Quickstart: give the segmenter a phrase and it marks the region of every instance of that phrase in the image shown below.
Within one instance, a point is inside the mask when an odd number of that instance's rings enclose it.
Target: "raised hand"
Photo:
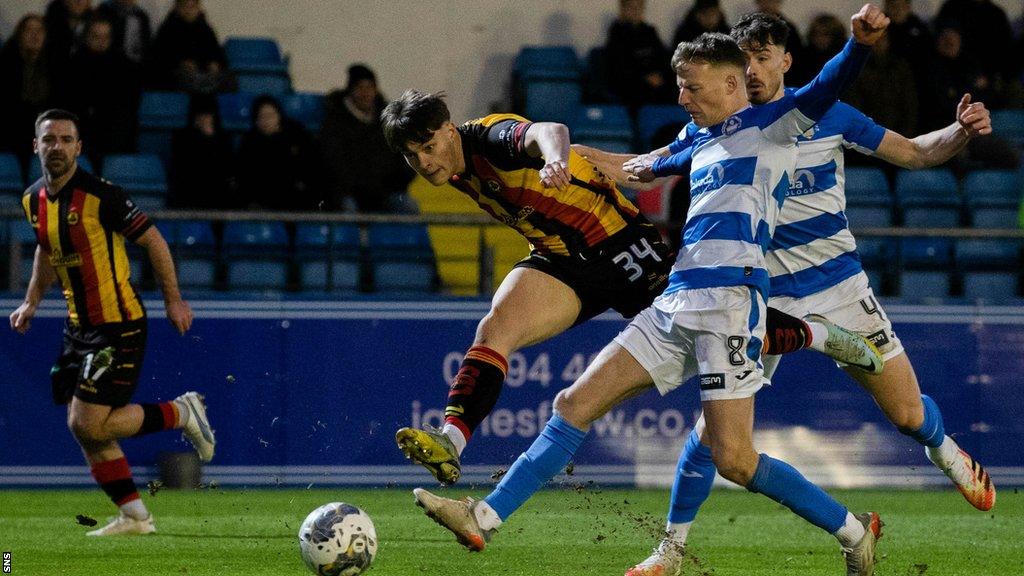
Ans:
[[[882,11],[879,7],[872,4],[865,4],[858,13],[851,17],[851,25],[853,37],[858,43],[869,46],[873,46],[883,35],[890,22],[890,20]]]

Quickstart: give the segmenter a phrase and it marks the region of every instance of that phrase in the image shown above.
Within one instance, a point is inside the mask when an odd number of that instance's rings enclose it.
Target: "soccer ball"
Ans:
[[[374,526],[369,516],[359,508],[345,503],[335,502],[321,506],[310,513],[301,525],[298,536],[301,555],[309,569],[321,576],[356,576],[368,569],[375,556],[377,549],[377,538]]]

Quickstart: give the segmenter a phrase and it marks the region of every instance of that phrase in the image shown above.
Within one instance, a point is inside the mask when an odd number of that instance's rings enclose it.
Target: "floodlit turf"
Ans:
[[[468,553],[413,505],[409,490],[242,490],[162,491],[146,500],[155,515],[158,534],[144,537],[88,538],[74,519],[79,513],[103,521],[112,508],[99,491],[0,491],[0,551],[12,551],[12,575],[301,575],[307,573],[298,556],[296,530],[307,513],[323,503],[339,500],[362,506],[374,519],[381,545],[370,575],[419,575],[617,575],[647,555],[660,529],[666,491],[588,490],[559,489],[542,492],[505,525],[483,554]],[[973,511],[956,492],[842,491],[834,492],[855,510],[878,509],[887,525],[880,545],[878,575],[983,576],[1024,575],[1024,497],[1011,488],[1000,491],[996,508],[990,514]],[[715,491],[692,532],[689,551],[692,556],[683,574],[725,576],[844,574],[835,541],[763,497],[736,490]],[[462,496],[468,492],[457,488],[449,493]]]

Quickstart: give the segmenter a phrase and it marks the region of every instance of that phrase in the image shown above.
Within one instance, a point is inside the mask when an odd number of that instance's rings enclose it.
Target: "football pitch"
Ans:
[[[375,576],[475,575],[622,575],[625,569],[646,557],[660,534],[667,490],[607,490],[584,485],[542,491],[505,525],[483,553],[471,553],[458,546],[450,534],[421,514],[407,489],[308,489],[275,490],[209,489],[190,491],[163,490],[145,498],[155,517],[158,534],[139,537],[87,538],[77,515],[103,522],[113,509],[99,490],[0,491],[0,551],[10,551],[11,575],[308,575],[298,555],[296,532],[306,514],[323,503],[342,500],[364,508],[374,520],[379,540],[378,556],[368,573]],[[904,576],[1004,576],[1024,574],[1024,496],[1012,488],[1003,488],[991,513],[976,512],[955,491],[834,491],[853,511],[878,510],[886,523],[885,534],[879,545],[877,574]],[[845,573],[835,540],[763,497],[736,490],[716,490],[691,531],[685,576],[832,575]],[[448,495],[485,494],[456,488]]]

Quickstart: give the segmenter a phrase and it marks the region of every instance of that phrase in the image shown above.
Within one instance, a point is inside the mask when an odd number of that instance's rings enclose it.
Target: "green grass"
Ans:
[[[155,516],[159,534],[144,537],[86,538],[74,517],[80,513],[102,521],[113,509],[99,491],[0,491],[0,550],[12,552],[14,575],[300,575],[307,573],[298,556],[296,530],[307,512],[328,501],[346,501],[365,508],[375,521],[380,542],[377,558],[369,574],[377,576],[475,575],[621,575],[626,568],[647,556],[659,535],[667,492],[650,490],[551,490],[540,493],[503,527],[484,553],[472,554],[456,545],[448,533],[421,514],[407,490],[219,490],[163,491],[146,499]],[[835,491],[836,495],[855,510],[879,510],[886,523],[886,537],[880,542],[878,574],[902,576],[983,576],[1024,574],[1024,497],[1011,488],[1002,490],[993,513],[975,512],[955,492],[879,491]],[[688,552],[693,556],[683,574],[726,576],[843,574],[842,562],[834,540],[762,496],[731,490],[714,492],[691,534]]]

